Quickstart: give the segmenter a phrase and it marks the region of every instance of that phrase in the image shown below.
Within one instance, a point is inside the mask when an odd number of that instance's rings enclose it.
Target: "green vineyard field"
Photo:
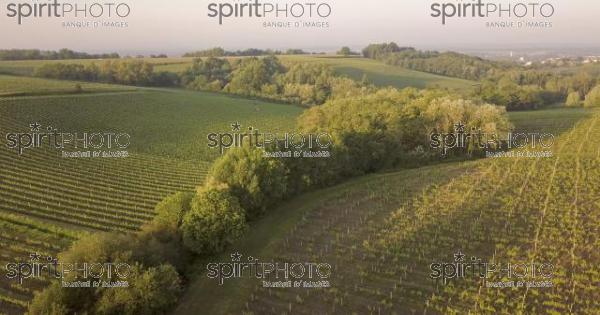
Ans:
[[[296,202],[308,207],[297,224],[271,241],[244,240],[232,250],[251,248],[245,253],[268,261],[295,262],[326,262],[332,265],[331,289],[289,289],[263,288],[258,279],[235,279],[218,288],[207,279],[200,280],[185,297],[176,314],[193,314],[192,310],[201,305],[215,314],[385,314],[598,314],[600,310],[599,231],[600,225],[600,112],[573,113],[567,124],[556,120],[556,132],[562,134],[553,147],[554,157],[543,159],[510,158],[481,160],[460,164],[442,165],[369,177],[350,185],[342,185],[324,196]],[[453,254],[458,252],[487,261],[521,263],[526,262],[551,263],[554,267],[551,288],[486,288],[482,279],[470,277],[452,280],[446,285],[430,278],[430,264],[437,262],[454,262]],[[548,119],[537,116],[538,127],[551,129]],[[558,117],[567,111],[545,112],[550,117]],[[494,276],[489,281],[507,280]],[[225,254],[219,261],[229,261]],[[578,117],[587,117],[575,123]]]
[[[0,263],[23,261],[33,252],[48,255],[55,255],[67,247],[81,233],[103,231],[135,231],[145,222],[153,218],[155,205],[164,197],[178,191],[192,191],[202,183],[212,161],[219,153],[208,149],[206,135],[210,132],[231,131],[231,123],[235,122],[274,132],[295,128],[295,118],[302,110],[296,107],[235,98],[220,95],[172,90],[142,90],[130,91],[123,87],[124,91],[83,94],[0,98],[0,131],[2,135],[0,155],[0,244]],[[4,136],[9,133],[30,132],[29,125],[36,122],[42,125],[42,130],[51,125],[63,132],[125,132],[131,135],[130,157],[121,159],[95,158],[61,158],[60,151],[43,147],[27,149],[20,156],[16,150],[7,148]],[[47,281],[33,281],[22,286],[4,279],[0,285],[0,314],[22,314],[33,295],[33,291],[43,288]],[[62,88],[50,80],[31,79],[33,84],[56,88]]]
[[[19,96],[51,95],[73,93],[93,93],[119,91],[130,91],[136,88],[123,86],[95,83],[89,83],[58,80],[52,80],[37,78],[0,75],[0,97]]]

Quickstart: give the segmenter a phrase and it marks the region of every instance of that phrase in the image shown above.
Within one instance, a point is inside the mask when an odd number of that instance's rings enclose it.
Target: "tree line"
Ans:
[[[112,83],[144,86],[183,87],[188,89],[228,93],[268,99],[306,106],[319,105],[335,95],[353,95],[367,92],[371,87],[365,82],[357,82],[348,78],[336,76],[332,69],[325,65],[302,63],[292,63],[285,65],[275,56],[250,57],[233,60],[212,57],[195,59],[190,67],[181,73],[165,72],[155,72],[153,64],[140,60],[108,60],[100,63],[78,64],[53,63],[45,64],[34,71],[35,76],[47,78]]]
[[[480,80],[492,75],[497,71],[502,71],[511,67],[509,64],[492,61],[469,55],[452,52],[424,51],[418,50],[412,47],[401,47],[392,41],[391,43],[371,44],[364,48],[362,52],[364,57],[379,60],[387,64],[398,66],[409,69],[452,77],[461,78],[469,80]]]
[[[35,49],[12,49],[8,50],[0,50],[0,60],[54,60],[77,59],[117,59],[121,57],[116,53],[94,54],[90,54],[83,52],[78,52],[67,49],[61,49],[57,51],[46,51]]]
[[[454,52],[421,51],[410,47],[401,47],[394,43],[372,44],[363,49],[363,56],[367,58],[376,59],[388,64],[424,72],[470,80],[481,81],[472,97],[494,104],[506,106],[507,110],[527,110],[536,109],[558,103],[564,103],[569,106],[593,106],[594,102],[585,100],[594,87],[600,83],[600,78],[594,76],[583,70],[575,73],[562,73],[542,67],[528,68],[511,63],[493,61]]]
[[[242,50],[232,51],[228,51],[220,47],[215,47],[215,48],[185,53],[182,57],[224,57],[247,56],[257,56],[280,55],[290,55],[309,54],[301,49],[288,49],[284,51],[280,50],[264,49],[259,49],[253,48]]]

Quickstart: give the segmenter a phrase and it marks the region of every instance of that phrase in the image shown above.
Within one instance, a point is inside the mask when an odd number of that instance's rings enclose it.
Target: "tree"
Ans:
[[[246,228],[245,211],[240,205],[238,199],[232,195],[227,185],[213,183],[199,189],[198,193],[194,198],[192,202],[192,209],[186,214],[182,225],[183,235],[183,241],[186,247],[197,254],[210,254],[219,252],[241,236]]]
[[[151,268],[145,270],[139,265],[134,268],[128,280],[130,287],[108,289],[104,291],[96,306],[97,314],[106,315],[128,315],[145,314],[154,315],[163,314],[174,306],[182,289],[181,279],[173,266],[166,264]]]
[[[65,315],[69,314],[68,308],[65,304],[66,297],[63,294],[65,291],[58,282],[54,282],[42,291],[37,293],[29,306],[27,314],[32,315]]]
[[[276,57],[269,57],[261,58],[251,57],[242,59],[237,65],[231,76],[231,80],[226,87],[226,91],[239,94],[250,95],[256,95],[260,93],[263,85],[273,83],[276,74],[283,72],[283,66],[281,65]]]
[[[594,87],[586,96],[584,104],[584,107],[596,107],[600,106],[600,85]]]
[[[209,177],[209,182],[225,183],[229,186],[233,195],[238,198],[239,202],[246,211],[247,217],[250,219],[256,218],[266,211],[266,209],[283,199],[287,192],[286,180],[286,170],[284,165],[280,160],[265,158],[262,149],[247,147],[229,149],[226,154],[215,162],[211,170]]]
[[[179,192],[167,197],[157,204],[155,208],[156,214],[154,219],[154,223],[168,227],[172,229],[177,229],[181,225],[184,216],[191,208],[191,202],[194,194]]]
[[[336,53],[339,55],[348,56],[354,54],[349,47],[345,46],[344,46]]]
[[[582,104],[580,94],[580,93],[576,91],[569,93],[569,94],[566,100],[565,105],[565,106],[570,107],[580,107]]]

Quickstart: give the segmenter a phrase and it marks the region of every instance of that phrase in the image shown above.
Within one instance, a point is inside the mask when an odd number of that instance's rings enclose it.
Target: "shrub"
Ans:
[[[89,313],[100,314],[163,314],[173,306],[181,290],[181,281],[177,272],[174,267],[164,262],[172,257],[165,256],[155,265],[148,261],[138,259],[147,255],[147,251],[153,251],[155,247],[149,246],[139,234],[127,235],[113,233],[89,234],[75,242],[69,249],[59,255],[59,262],[66,263],[111,264],[127,263],[131,268],[127,278],[119,279],[114,271],[109,278],[106,271],[100,278],[86,278],[92,281],[127,281],[130,286],[121,288],[105,288],[101,287],[80,289],[63,288],[60,282],[54,282],[42,291],[36,294],[29,308],[29,314],[40,315],[85,314]],[[63,275],[65,281],[86,280],[81,277],[81,273],[70,272]]]
[[[55,282],[34,296],[34,298],[29,306],[27,314],[32,315],[66,315],[70,313],[65,303],[69,299],[63,293],[67,293],[58,282]]]
[[[566,100],[565,106],[570,107],[580,107],[582,104],[580,94],[579,92],[570,92]]]
[[[592,89],[586,96],[584,104],[584,107],[595,107],[600,106],[600,85]]]
[[[145,270],[139,266],[136,266],[128,278],[129,282],[129,287],[123,288],[115,288],[104,291],[96,306],[97,314],[107,315],[164,314],[174,306],[182,289],[181,281],[173,266],[167,264]]]
[[[256,148],[246,147],[229,149],[229,151],[214,163],[209,176],[209,181],[224,183],[229,186],[233,195],[238,198],[239,202],[246,211],[247,218],[251,219],[255,218],[264,213],[266,209],[280,201],[285,197],[287,192],[286,179],[286,170],[284,165],[280,160],[265,158],[262,150]]]
[[[99,234],[91,234],[82,238],[77,241],[66,251],[60,254],[58,260],[63,263],[113,263],[122,262],[131,263],[131,237],[125,235],[106,233]],[[46,288],[42,293],[36,294],[29,310],[30,314],[59,314],[64,310],[66,314],[81,313],[94,308],[98,299],[106,289],[102,288],[79,289],[75,290],[67,288],[63,288],[59,283],[56,283]],[[64,275],[66,281],[70,281],[83,280],[77,277],[78,273],[68,273]],[[90,280],[117,281],[114,272],[110,280],[104,272],[102,279],[92,279]],[[57,313],[50,313],[46,310],[55,310]]]
[[[375,93],[362,96],[334,99],[330,100],[323,105],[306,111],[299,119],[299,128],[308,133],[318,134],[324,132],[330,133],[333,140],[334,157],[329,166],[329,175],[346,177],[376,170],[395,163],[400,154],[403,141],[403,115],[400,106],[407,101],[407,92],[390,89],[382,89]]]
[[[184,216],[191,208],[191,201],[193,197],[193,193],[187,193],[179,192],[167,197],[155,206],[156,215],[153,221],[154,224],[165,226],[176,230],[181,224]]]
[[[192,202],[192,209],[186,214],[182,225],[183,241],[187,248],[198,254],[210,254],[219,252],[234,241],[238,239],[246,229],[245,213],[238,200],[230,193],[229,188],[225,185],[210,184],[199,189],[198,193],[194,198]]]

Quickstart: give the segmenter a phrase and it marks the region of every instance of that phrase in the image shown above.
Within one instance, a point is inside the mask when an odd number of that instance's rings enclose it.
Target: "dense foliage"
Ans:
[[[442,75],[472,80],[477,80],[485,78],[493,71],[501,68],[500,64],[486,60],[480,58],[452,52],[423,51],[417,50],[411,47],[399,47],[396,43],[371,44],[363,50],[363,57],[379,60],[391,65],[399,66],[410,69]]]
[[[319,105],[329,98],[363,94],[369,91],[369,85],[365,82],[359,82],[343,77],[336,76],[331,68],[325,65],[294,63],[285,66],[278,58],[271,56],[265,57],[249,57],[232,61],[222,58],[197,58],[187,70],[179,74],[168,72],[155,72],[153,64],[137,60],[109,60],[98,64],[94,63],[86,64],[48,63],[36,69],[34,75],[47,78],[101,82],[143,86],[181,86],[189,89],[222,92],[269,99],[307,106]]]
[[[338,51],[337,52],[338,55],[347,56],[353,56],[360,55],[360,53],[353,51],[349,48],[349,47],[345,46]]]
[[[559,74],[538,70],[512,70],[500,73],[483,81],[479,90],[477,91],[476,96],[482,98],[484,101],[496,104],[505,105],[508,110],[523,110],[536,109],[553,104],[565,102],[567,106],[578,106],[577,96],[581,100],[592,88],[599,81],[584,71],[573,74]]]
[[[147,62],[135,60],[131,61],[119,60],[108,60],[99,64],[93,63],[84,65],[80,64],[51,63],[45,64],[35,70],[34,75],[46,78],[74,80],[114,83],[129,85],[152,86],[172,86],[177,84],[179,79],[176,74],[165,72],[154,72],[154,68],[152,64]]]
[[[217,253],[223,250],[234,241],[238,239],[246,229],[245,210],[241,207],[237,198],[233,196],[229,188],[226,184],[211,184],[200,188],[197,194],[191,203],[192,206],[190,211],[186,213],[181,226],[184,244],[188,249],[197,254],[208,254]]]
[[[586,96],[584,104],[585,107],[600,107],[600,85],[592,89]]]
[[[198,90],[221,91],[234,94],[271,99],[308,106],[323,104],[327,99],[352,95],[359,95],[369,91],[368,84],[354,81],[344,77],[336,76],[331,68],[325,65],[305,63],[293,63],[286,65],[274,56],[262,57],[264,58],[251,57],[233,61],[221,58],[207,58],[194,60],[193,65],[181,74],[181,84],[186,88]]]
[[[530,110],[537,109],[553,104],[566,102],[570,93],[577,92],[580,98],[584,97],[599,80],[586,72],[568,73],[560,73],[551,68],[538,67],[530,68],[513,64],[486,60],[481,58],[453,52],[422,51],[409,47],[400,47],[394,43],[384,43],[382,44],[371,44],[363,50],[363,55],[368,58],[379,60],[391,65],[446,76],[481,81],[473,96],[489,103],[504,106],[510,111],[517,110]],[[572,95],[569,107],[576,103],[575,95]]]
[[[182,288],[181,278],[175,268],[168,263],[153,264],[142,259],[143,253],[151,249],[140,238],[117,234],[102,234],[85,237],[75,242],[69,250],[59,255],[59,261],[66,263],[78,263],[101,264],[112,263],[116,265],[122,263],[130,265],[129,272],[122,270],[123,278],[119,278],[118,273],[114,272],[109,277],[107,272],[102,273],[101,277],[91,280],[112,283],[119,281],[127,281],[129,285],[125,287],[110,288],[101,286],[89,288],[71,289],[62,287],[61,283],[55,282],[41,293],[36,295],[29,308],[29,314],[51,314],[55,315],[80,313],[111,314],[162,314],[174,305]],[[65,275],[64,282],[80,280],[74,272]]]
[[[237,197],[246,210],[249,219],[256,218],[265,212],[268,208],[282,200],[286,193],[286,172],[285,165],[277,159],[273,159],[265,158],[263,152],[259,149],[248,147],[229,150],[222,158],[216,161],[211,171],[209,179],[210,182],[221,182],[227,184],[231,188],[231,192]]]

